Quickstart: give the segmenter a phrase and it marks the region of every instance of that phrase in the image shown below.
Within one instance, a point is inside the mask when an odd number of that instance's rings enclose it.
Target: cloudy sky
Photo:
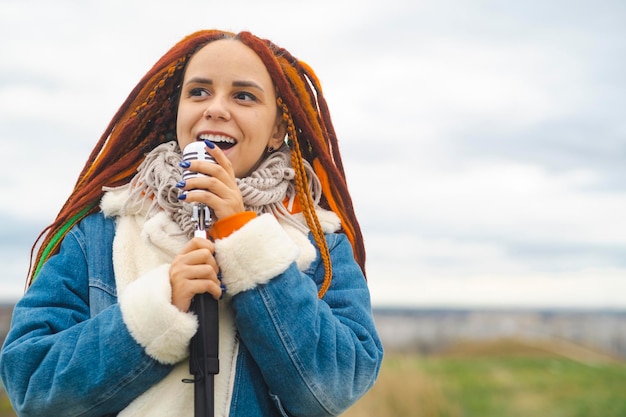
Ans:
[[[181,37],[200,28],[247,30],[271,39],[311,65],[322,81],[342,147],[349,183],[366,240],[370,288],[375,306],[592,307],[626,307],[626,131],[626,3],[620,0],[491,1],[487,0],[285,1],[75,1],[0,0],[0,143],[2,148],[0,218],[0,298],[15,299],[22,293],[31,243],[63,204],[89,152],[121,102],[151,65]]]

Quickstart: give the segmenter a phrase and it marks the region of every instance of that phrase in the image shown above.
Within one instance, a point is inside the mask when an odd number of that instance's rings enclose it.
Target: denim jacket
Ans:
[[[15,307],[10,331],[0,354],[0,374],[12,404],[19,416],[115,416],[148,390],[163,381],[184,359],[190,336],[196,331],[183,322],[160,323],[160,310],[141,315],[126,311],[116,280],[113,243],[120,222],[99,213],[85,218],[66,235],[58,253],[49,259],[32,285]],[[229,400],[220,416],[322,416],[339,415],[365,393],[375,382],[382,360],[383,350],[373,322],[368,289],[359,267],[354,260],[351,246],[343,233],[326,233],[333,269],[332,284],[321,301],[314,297],[323,280],[324,270],[317,247],[313,261],[304,269],[293,258],[285,258],[283,270],[264,272],[256,262],[241,270],[236,253],[217,260],[224,274],[232,277],[227,283],[234,322],[236,347],[229,387]],[[239,236],[216,243],[216,254],[234,252],[231,247],[246,249],[250,236],[245,225]],[[182,343],[185,354],[168,357],[157,344],[168,338],[170,344]],[[171,326],[172,331],[141,335],[136,323],[144,323],[155,328]],[[251,221],[252,227],[264,231],[275,219],[267,214]],[[245,284],[246,275],[266,275],[272,278]],[[267,256],[279,256],[284,250],[275,255],[270,240]],[[164,410],[163,415],[179,415],[180,410]],[[243,275],[243,285],[236,274]]]

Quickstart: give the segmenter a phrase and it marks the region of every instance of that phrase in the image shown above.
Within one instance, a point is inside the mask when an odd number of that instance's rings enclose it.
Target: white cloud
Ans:
[[[572,307],[595,308],[609,307],[622,309],[626,302],[626,268],[612,267],[585,267],[574,270],[554,271],[534,268],[503,250],[499,243],[422,237],[412,234],[398,233],[394,235],[371,234],[366,241],[370,259],[368,263],[368,284],[372,293],[372,300],[375,305],[382,306],[394,305],[432,307],[442,306],[481,307],[519,307],[540,308],[553,307],[568,308]]]
[[[599,176],[594,171],[580,170],[551,173],[539,166],[524,165],[508,161],[477,161],[452,169],[438,170],[420,166],[422,158],[416,157],[413,164],[370,161],[366,164],[350,164],[350,178],[360,179],[352,183],[357,207],[382,222],[388,217],[397,220],[399,224],[407,223],[436,228],[447,234],[501,237],[507,236],[553,242],[580,242],[626,245],[626,225],[623,221],[623,211],[626,206],[626,195],[592,190]]]
[[[506,274],[491,274],[469,275],[464,272],[452,277],[447,276],[423,274],[419,271],[385,267],[384,269],[372,268],[369,273],[369,284],[373,303],[380,306],[399,305],[412,307],[416,306],[431,307],[481,307],[576,308],[623,308],[626,303],[626,269],[592,269],[566,274],[526,274],[522,276],[510,276]]]

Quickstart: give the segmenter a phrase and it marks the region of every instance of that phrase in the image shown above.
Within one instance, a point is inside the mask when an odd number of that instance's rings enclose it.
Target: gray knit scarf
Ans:
[[[117,189],[129,189],[128,198],[121,210],[121,214],[139,214],[148,205],[146,218],[150,218],[162,210],[170,214],[172,220],[178,224],[185,235],[191,238],[195,226],[192,219],[192,204],[184,202],[178,199],[180,191],[175,184],[182,179],[182,170],[179,165],[182,159],[181,152],[177,142],[173,141],[161,144],[148,153],[138,168],[138,173],[128,184],[113,188],[104,187],[105,192]],[[268,155],[248,177],[236,179],[238,186],[242,193],[245,209],[259,214],[270,213],[280,220],[295,227],[304,233],[309,231],[306,223],[299,221],[293,217],[283,203],[286,197],[291,201],[295,198],[296,190],[294,180],[295,172],[291,165],[289,148],[285,145]],[[304,160],[309,186],[309,191],[317,207],[321,196],[321,184],[309,163]]]

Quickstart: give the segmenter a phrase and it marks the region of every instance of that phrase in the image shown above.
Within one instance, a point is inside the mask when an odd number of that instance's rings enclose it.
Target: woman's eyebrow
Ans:
[[[194,77],[190,79],[184,84],[187,85],[192,83],[203,84],[213,84],[213,81],[210,79],[199,77]]]
[[[261,91],[262,92],[264,92],[264,89],[258,84],[252,81],[233,81],[233,86],[236,87],[250,87],[255,88]]]

